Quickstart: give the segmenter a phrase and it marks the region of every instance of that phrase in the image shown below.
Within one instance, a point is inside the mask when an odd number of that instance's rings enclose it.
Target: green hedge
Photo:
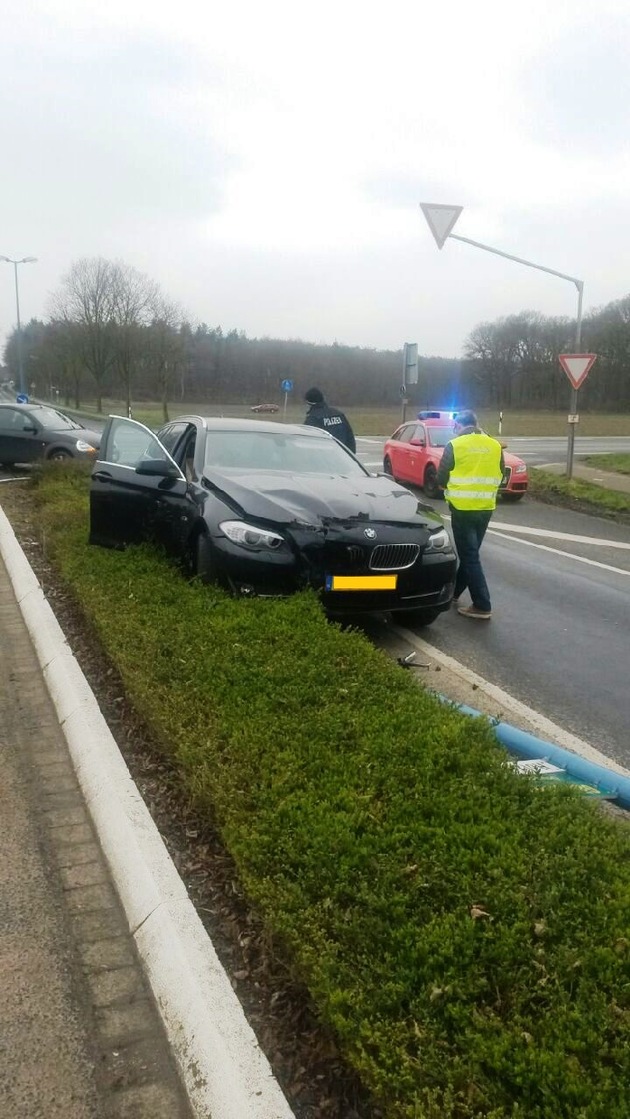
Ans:
[[[630,849],[627,832],[568,788],[542,789],[510,768],[488,725],[441,704],[360,635],[325,623],[314,596],[307,593],[282,601],[235,601],[214,589],[195,585],[149,550],[107,551],[87,546],[85,478],[55,469],[42,475],[36,494],[49,551],[95,625],[135,704],[172,755],[199,810],[209,813],[236,861],[244,886],[300,979],[307,983],[319,1012],[389,1119],[471,1119],[477,1117],[628,1119],[630,1073]]]

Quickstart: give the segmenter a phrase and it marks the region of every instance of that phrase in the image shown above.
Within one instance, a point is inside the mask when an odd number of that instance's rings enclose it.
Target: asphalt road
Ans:
[[[483,547],[483,561],[492,595],[494,616],[490,623],[473,622],[452,612],[441,616],[432,627],[417,631],[423,638],[624,765],[630,766],[630,527],[539,503],[527,498],[517,505],[499,504]],[[510,440],[510,448],[519,454],[526,443],[541,461],[558,461],[549,445],[560,446],[561,440]],[[379,440],[360,440],[360,458],[374,470],[380,465]],[[588,453],[611,450],[611,443],[630,450],[630,439],[588,439]],[[444,502],[432,502],[435,508],[446,513]],[[378,626],[370,634],[379,641]]]

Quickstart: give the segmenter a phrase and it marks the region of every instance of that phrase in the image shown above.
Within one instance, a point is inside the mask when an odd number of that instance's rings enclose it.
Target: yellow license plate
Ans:
[[[326,576],[326,591],[387,591],[395,590],[397,586],[397,575],[368,576]]]

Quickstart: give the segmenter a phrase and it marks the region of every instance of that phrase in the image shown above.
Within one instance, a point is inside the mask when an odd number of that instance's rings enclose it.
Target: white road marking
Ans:
[[[422,639],[412,632],[394,625],[391,629],[425,655],[456,674],[512,713],[514,717],[525,719],[535,728],[537,734],[563,747],[596,764],[604,766],[624,776],[630,776],[630,771],[582,739],[565,730],[543,715],[514,697]]]
[[[610,565],[545,545],[539,544],[526,540],[518,540],[519,544],[542,550],[592,566],[614,573],[630,576],[630,570],[621,569]],[[514,538],[508,534],[489,528],[487,532],[514,543]]]
[[[493,520],[490,525],[492,529],[499,529],[505,532],[511,532],[543,537],[610,548],[616,548],[624,550],[630,550],[630,543],[567,533],[549,529],[536,528],[513,523],[498,522]]]

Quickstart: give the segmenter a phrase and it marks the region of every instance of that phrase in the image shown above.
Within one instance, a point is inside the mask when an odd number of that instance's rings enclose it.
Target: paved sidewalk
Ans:
[[[576,459],[573,465],[573,478],[589,482],[608,489],[626,493],[630,493],[630,475],[611,472],[583,465]],[[566,475],[566,463],[555,463],[553,464],[546,464],[542,467],[546,472],[561,475]]]
[[[176,1073],[163,1031],[89,818],[43,677],[4,565],[0,559],[0,820],[0,991],[0,1116],[4,1119],[189,1119],[190,1111]]]

